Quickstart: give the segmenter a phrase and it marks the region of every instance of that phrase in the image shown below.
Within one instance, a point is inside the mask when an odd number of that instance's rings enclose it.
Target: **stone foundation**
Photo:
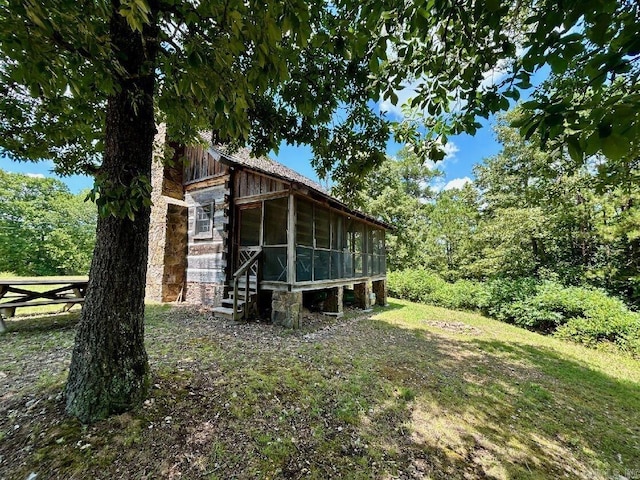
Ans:
[[[221,305],[222,300],[224,297],[224,290],[225,286],[222,284],[217,284],[194,282],[188,282],[186,285],[186,291],[183,298],[189,303],[200,304],[211,306],[217,306]]]
[[[338,316],[343,314],[343,297],[344,287],[340,286],[333,288],[327,289],[328,296],[323,305],[323,312],[333,314]]]
[[[382,306],[386,306],[387,304],[386,280],[377,280],[372,282],[373,292],[376,296],[376,305]]]
[[[299,328],[300,324],[300,319],[302,307],[302,292],[282,292],[274,291],[272,297],[272,308],[271,319],[274,324],[283,326],[289,328]]]
[[[371,290],[369,282],[364,282],[362,283],[354,284],[354,289],[355,305],[359,308],[366,310],[371,309],[371,297],[370,299]]]

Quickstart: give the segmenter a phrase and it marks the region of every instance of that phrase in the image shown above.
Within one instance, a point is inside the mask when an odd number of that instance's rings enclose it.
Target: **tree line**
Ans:
[[[611,162],[598,155],[591,156],[586,162],[576,162],[567,151],[543,151],[536,137],[526,140],[508,123],[518,112],[513,112],[501,118],[495,129],[502,150],[474,167],[475,180],[461,187],[437,192],[430,186],[441,173],[434,167],[427,166],[409,149],[402,150],[396,159],[388,158],[380,170],[369,175],[363,191],[351,200],[352,204],[394,225],[396,230],[389,233],[387,246],[389,267],[393,270],[423,267],[452,282],[462,279],[484,280],[496,278],[518,278],[527,277],[557,281],[565,285],[600,287],[636,306],[640,306],[640,193],[638,158],[612,173]]]
[[[97,215],[93,202],[85,202],[88,192],[72,194],[64,183],[56,179],[43,178],[0,170],[0,272],[26,276],[56,275],[87,275],[95,242],[96,219]]]

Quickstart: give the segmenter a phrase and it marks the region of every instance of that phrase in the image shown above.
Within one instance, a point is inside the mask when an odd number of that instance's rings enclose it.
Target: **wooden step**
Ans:
[[[252,283],[257,282],[257,276],[253,275],[252,275],[250,276],[249,277],[249,281]],[[245,281],[246,277],[243,275],[239,277],[239,281],[241,282]]]
[[[221,306],[228,306],[233,307],[234,302],[233,300],[233,296],[229,297],[231,298],[226,298],[222,300],[221,304],[223,305]],[[246,303],[244,299],[239,298],[237,304],[238,308],[242,309],[245,304]]]
[[[238,296],[240,297],[244,297],[245,293],[245,289],[238,289]],[[257,294],[257,290],[256,289],[252,289],[250,288],[248,294],[249,292],[249,296],[252,296]],[[228,298],[233,298],[234,294],[234,290],[230,290],[227,295]]]
[[[243,290],[239,290],[238,293],[238,301],[246,301],[245,295],[245,291]],[[253,290],[249,290],[249,300],[250,300],[257,295],[257,291]],[[230,291],[227,296],[228,299],[233,300],[234,296],[234,295],[233,291]]]
[[[251,276],[250,278],[249,276],[249,281],[250,285],[255,285],[259,282],[257,282],[257,277],[253,276]],[[238,279],[238,283],[243,285],[246,283],[246,279],[245,277],[241,277]]]
[[[235,316],[234,313],[233,308],[221,307],[214,307],[213,310],[214,314],[219,317],[233,320],[234,319],[238,317],[243,312],[239,311]]]

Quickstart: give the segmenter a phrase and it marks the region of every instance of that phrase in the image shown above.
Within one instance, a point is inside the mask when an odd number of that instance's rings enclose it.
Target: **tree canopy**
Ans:
[[[566,148],[574,161],[579,162],[598,152],[610,159],[614,171],[623,170],[615,165],[632,163],[638,157],[640,82],[640,43],[639,39],[640,5],[633,0],[573,0],[566,2],[541,1],[507,2],[497,0],[485,2],[462,1],[458,2],[414,2],[400,6],[385,25],[390,28],[396,16],[405,27],[403,34],[392,41],[396,54],[382,66],[386,74],[380,77],[393,79],[384,95],[393,101],[395,93],[409,79],[415,92],[406,121],[396,128],[399,138],[421,145],[423,150],[437,156],[438,142],[452,134],[474,131],[481,126],[476,119],[509,108],[527,89],[533,98],[523,103],[520,118],[512,120],[527,140],[536,132],[540,147]],[[533,75],[547,68],[551,74],[543,84],[531,90]]]
[[[155,103],[158,120],[168,121],[170,137],[185,142],[196,140],[198,131],[214,129],[219,140],[252,144],[257,153],[266,153],[283,142],[312,144],[317,171],[356,182],[359,172],[381,164],[391,125],[370,106],[382,98],[398,103],[397,91],[408,85],[416,92],[408,105],[420,113],[393,127],[397,140],[418,143],[418,153],[441,159],[440,145],[450,134],[475,131],[480,125],[476,119],[507,108],[531,85],[532,75],[547,66],[552,74],[524,105],[522,118],[514,120],[528,139],[535,131],[543,145],[566,145],[574,159],[599,152],[611,159],[630,161],[637,156],[640,46],[638,39],[639,6],[634,0],[514,2],[461,0],[454,2],[423,0],[408,3],[344,0],[327,5],[323,1],[243,2],[238,0],[189,2],[156,0],[92,1],[52,0],[48,2],[7,1],[0,5],[0,23],[3,27],[1,76],[3,93],[0,105],[5,121],[0,121],[0,148],[17,159],[55,158],[59,172],[96,172],[104,146],[104,117],[107,98],[118,90],[124,72],[109,35],[109,20],[114,13],[123,17],[131,29],[142,33],[144,25],[156,25],[151,43],[157,45]]]
[[[383,97],[397,103],[397,90],[409,82],[417,92],[411,104],[422,113],[393,128],[397,141],[417,143],[416,154],[442,158],[440,146],[449,134],[478,129],[477,117],[508,108],[536,71],[550,64],[553,76],[525,107],[529,113],[519,122],[528,138],[537,131],[542,143],[567,142],[572,159],[600,151],[621,166],[611,171],[615,176],[633,161],[638,134],[638,3],[632,0],[587,0],[518,2],[461,0],[453,1],[325,0],[193,0],[1,0],[0,9],[0,150],[19,160],[53,159],[60,173],[82,172],[94,174],[100,214],[89,286],[67,386],[67,411],[87,421],[132,407],[144,398],[148,367],[143,341],[143,305],[149,225],[150,171],[156,122],[166,122],[170,140],[188,144],[203,130],[212,130],[216,140],[252,145],[257,154],[276,148],[282,141],[311,144],[315,155],[314,164],[321,176],[331,172],[352,192],[365,173],[382,163],[392,125],[371,106]],[[488,83],[487,73],[506,68],[506,80]],[[427,144],[417,141],[426,132]]]
[[[60,180],[32,177],[22,174],[10,173],[0,170],[0,272],[10,272],[20,275],[84,275],[88,274],[95,237],[96,214],[94,206],[89,202],[85,202],[86,192],[75,195],[71,194],[66,186]]]

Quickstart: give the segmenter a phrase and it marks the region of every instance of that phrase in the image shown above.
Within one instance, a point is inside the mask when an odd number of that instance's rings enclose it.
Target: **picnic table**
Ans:
[[[0,279],[0,334],[6,330],[4,319],[14,316],[16,308],[58,304],[63,304],[63,311],[70,309],[75,304],[83,303],[88,282],[88,277],[39,277],[23,278],[8,278]]]

